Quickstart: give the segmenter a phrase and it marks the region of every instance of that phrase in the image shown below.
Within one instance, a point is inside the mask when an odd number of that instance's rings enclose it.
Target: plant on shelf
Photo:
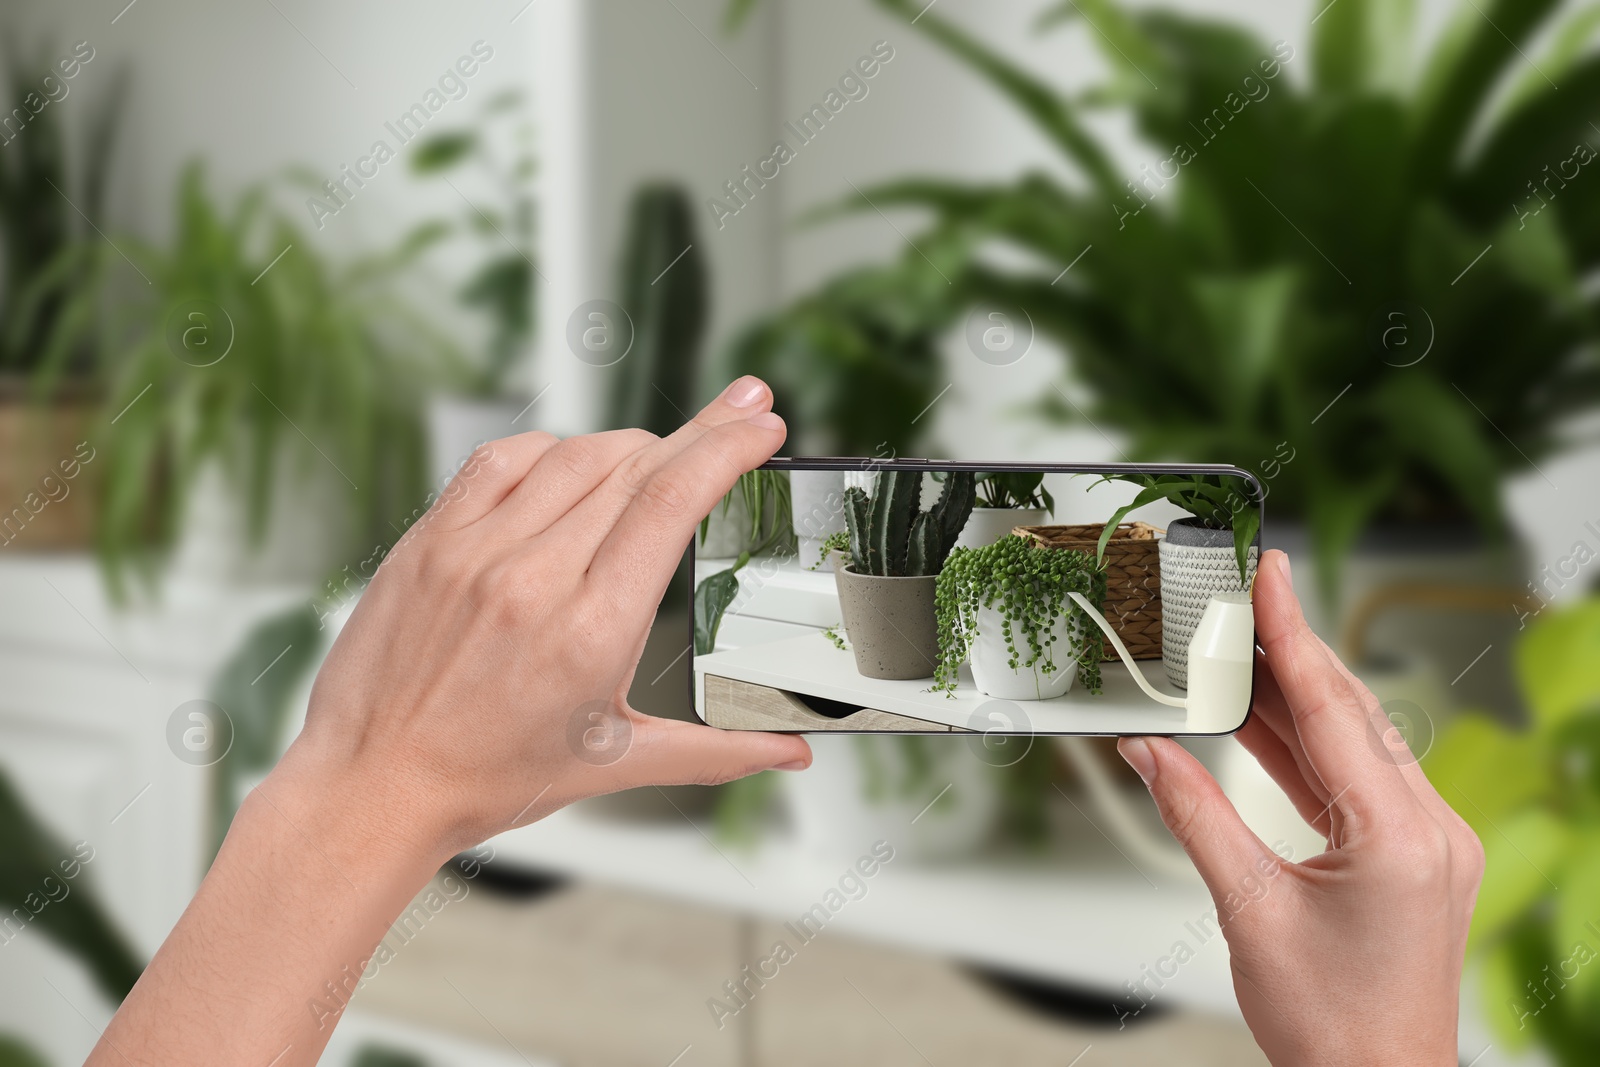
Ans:
[[[1259,464],[1287,441],[1299,457],[1272,486],[1282,515],[1307,522],[1325,597],[1332,598],[1339,561],[1369,526],[1450,523],[1499,535],[1507,526],[1502,482],[1567,447],[1600,398],[1599,328],[1585,283],[1600,263],[1600,198],[1566,187],[1598,151],[1588,103],[1600,89],[1594,13],[1550,0],[1464,0],[1431,52],[1416,47],[1415,4],[1343,3],[1320,8],[1304,47],[1265,43],[1247,25],[1160,7],[1091,0],[1045,6],[1041,27],[1075,22],[1110,71],[1103,85],[1063,88],[1016,63],[923,0],[879,0],[986,82],[1041,134],[1061,164],[997,182],[931,175],[866,186],[848,204],[852,211],[928,210],[933,219],[909,238],[919,247],[968,248],[964,262],[942,261],[944,298],[957,314],[980,304],[1022,309],[1069,352],[1075,402],[1044,390],[1046,414],[1122,432],[1131,457]],[[1135,172],[1118,165],[1092,111],[1126,114],[1150,163]]]
[[[739,554],[758,555],[772,550],[781,554],[792,552],[795,540],[791,519],[791,496],[788,472],[758,469],[741,475],[735,486],[700,524],[698,536],[699,549],[710,557],[725,558]]]
[[[737,337],[728,354],[729,374],[749,373],[764,378],[774,389],[776,409],[795,430],[789,448],[804,454],[878,456],[908,453],[919,447],[928,423],[918,419],[938,397],[941,369],[940,341],[960,315],[937,268],[910,252],[900,263],[854,270],[749,327]],[[946,258],[939,248],[923,246],[934,259]]]
[[[694,207],[685,189],[673,183],[650,183],[636,189],[629,208],[629,220],[619,260],[619,289],[623,308],[632,325],[631,347],[611,364],[598,369],[610,377],[604,429],[641,427],[664,437],[687,421],[694,407],[699,383],[702,344],[709,314],[708,274],[694,222]]]
[[[1044,486],[1044,472],[1019,472],[987,472],[978,476],[976,488],[976,506],[982,508],[1005,509],[1036,509],[1053,512],[1055,505],[1053,497]]]
[[[1171,683],[1183,688],[1187,685],[1188,648],[1211,595],[1250,588],[1259,554],[1260,508],[1239,476],[1186,474],[1118,474],[1102,477],[1095,485],[1110,481],[1128,482],[1140,488],[1133,500],[1116,511],[1100,535],[1096,552],[1103,558],[1106,546],[1120,523],[1132,511],[1157,501],[1166,501],[1188,512],[1190,516],[1170,522],[1158,546],[1159,559],[1163,666]]]
[[[1078,678],[1090,692],[1099,693],[1102,644],[1096,624],[1068,594],[1078,592],[1098,605],[1105,599],[1105,576],[1093,557],[1084,552],[1044,548],[1013,534],[981,548],[956,548],[937,578],[936,599],[939,657],[933,688],[953,695],[958,683],[958,670],[971,653],[975,684],[986,695],[1009,699],[1038,699],[1061,695]]]
[[[441,132],[419,143],[410,159],[411,170],[417,175],[438,176],[449,183],[448,174],[472,162],[487,178],[495,196],[487,206],[470,201],[461,228],[475,235],[482,247],[482,262],[458,291],[461,303],[487,316],[492,327],[483,365],[467,368],[461,376],[469,393],[482,397],[504,396],[508,378],[519,358],[525,354],[535,328],[537,271],[533,259],[537,217],[533,183],[537,174],[532,125],[523,93],[509,89],[486,101],[477,126]]]
[[[1600,682],[1600,597],[1591,596],[1533,620],[1519,641],[1514,660],[1528,711],[1528,725],[1512,730],[1484,713],[1462,716],[1445,729],[1422,757],[1422,767],[1443,796],[1479,835],[1485,850],[1485,870],[1473,917],[1468,953],[1477,964],[1483,1014],[1507,1052],[1539,1044],[1563,1067],[1592,1064],[1600,1034],[1600,926],[1592,912],[1600,893]],[[1411,735],[1411,744],[1422,749],[1422,735]]]
[[[872,497],[856,486],[845,491],[845,511],[851,560],[848,569],[854,573],[884,577],[913,577],[936,576],[955,544],[955,539],[976,501],[975,475],[964,471],[946,474],[939,498],[931,510],[920,511],[921,471],[883,470],[876,473]]]
[[[1153,475],[1135,474],[1117,474],[1103,477],[1090,488],[1112,481],[1126,482],[1138,487],[1139,491],[1131,502],[1118,509],[1106,524],[1098,543],[1097,552],[1103,557],[1106,546],[1119,524],[1133,511],[1157,501],[1166,501],[1188,512],[1199,525],[1211,531],[1229,531],[1240,581],[1246,581],[1249,551],[1255,543],[1260,527],[1260,506],[1242,493],[1243,484],[1237,476],[1174,474]]]
[[[21,130],[9,136],[0,155],[0,324],[0,376],[26,376],[38,399],[50,399],[62,383],[91,375],[96,370],[98,343],[95,328],[103,266],[110,261],[88,219],[104,219],[121,103],[125,97],[125,85],[118,84],[90,109],[80,145],[71,145],[61,120],[62,108],[46,100]],[[59,82],[47,58],[23,63],[10,51],[2,84],[9,100],[40,99],[41,82]]]
[[[316,522],[325,523],[343,558],[358,558],[394,536],[390,520],[412,511],[423,496],[419,380],[446,345],[388,284],[420,249],[412,245],[345,264],[326,263],[287,218],[271,212],[259,188],[225,208],[210,198],[199,166],[190,166],[178,186],[176,234],[166,250],[129,241],[127,246],[151,282],[152,300],[137,308],[137,334],[120,357],[120,374],[107,408],[117,414],[106,430],[104,495],[95,530],[97,551],[113,593],[125,596],[130,573],[153,582],[161,556],[176,542],[201,478],[208,475],[242,510],[250,549],[260,549],[273,514],[318,506],[303,491],[324,481],[330,488],[331,513],[317,512]]]
[[[978,548],[991,544],[1009,535],[1015,527],[1040,525],[1047,520],[1055,505],[1053,497],[1045,487],[1043,471],[984,472],[977,476],[977,497],[973,513],[958,540],[958,548]]]
[[[938,660],[933,596],[935,580],[972,511],[976,493],[975,476],[969,472],[947,473],[936,504],[925,512],[919,507],[923,473],[903,470],[881,470],[876,473],[871,497],[858,487],[847,488],[844,499],[850,562],[834,570],[844,624],[859,673],[869,677],[907,679],[931,677]]]

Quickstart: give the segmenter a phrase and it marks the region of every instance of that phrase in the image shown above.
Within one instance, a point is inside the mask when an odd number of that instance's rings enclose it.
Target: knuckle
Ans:
[[[524,625],[539,613],[544,603],[545,591],[536,574],[512,563],[501,563],[481,568],[476,574],[472,588],[475,602],[494,626],[505,629]]]
[[[550,454],[564,475],[571,480],[580,481],[589,477],[599,466],[601,459],[599,448],[595,442],[587,437],[574,437],[561,442],[553,447]]]
[[[695,497],[693,482],[684,474],[666,468],[655,473],[645,484],[638,495],[653,511],[663,515],[676,515],[688,512]]]

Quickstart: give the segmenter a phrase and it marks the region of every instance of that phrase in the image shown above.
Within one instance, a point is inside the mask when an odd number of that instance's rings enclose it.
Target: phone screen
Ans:
[[[811,460],[779,460],[745,476],[702,524],[693,544],[693,701],[701,721],[723,729],[774,731],[1213,735],[1235,731],[1248,715],[1254,643],[1249,593],[1259,555],[1262,502],[1258,480],[1242,469],[1216,466],[982,465],[933,461]]]

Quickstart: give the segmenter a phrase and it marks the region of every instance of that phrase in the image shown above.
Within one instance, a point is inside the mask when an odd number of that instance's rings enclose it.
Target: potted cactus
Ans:
[[[936,578],[973,509],[976,493],[974,473],[956,471],[946,475],[937,503],[928,511],[920,510],[922,472],[884,469],[876,474],[871,498],[858,486],[845,490],[845,510],[850,563],[834,569],[842,614],[859,673],[868,677],[894,679],[932,678],[939,659],[934,605]]]

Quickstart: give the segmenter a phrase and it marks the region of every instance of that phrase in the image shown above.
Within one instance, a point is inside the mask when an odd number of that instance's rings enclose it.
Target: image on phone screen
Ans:
[[[1255,640],[1249,592],[1260,550],[1262,499],[1256,478],[1238,467],[974,464],[919,460],[779,459],[745,476],[702,524],[691,548],[694,578],[692,683],[695,713],[710,726],[734,730],[926,733],[972,731],[1009,733],[1216,735],[1238,730],[1248,714]]]

